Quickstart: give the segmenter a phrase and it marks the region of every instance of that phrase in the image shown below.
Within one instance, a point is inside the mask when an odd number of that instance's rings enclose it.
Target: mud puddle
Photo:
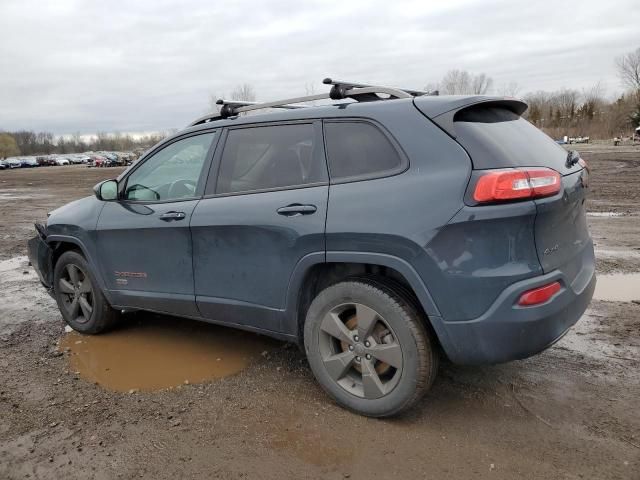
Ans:
[[[616,274],[598,275],[596,289],[594,294],[594,298],[599,300],[628,302],[633,301],[640,301],[640,273],[632,273],[628,274],[622,273]]]
[[[73,331],[66,334],[60,341],[59,350],[69,352],[70,368],[86,379],[111,390],[123,392],[140,391],[151,391],[174,387],[189,383],[200,383],[235,374],[246,367],[266,350],[272,349],[279,343],[265,337],[233,329],[177,318],[145,315],[142,320],[123,325],[111,332],[100,335],[83,335]]]

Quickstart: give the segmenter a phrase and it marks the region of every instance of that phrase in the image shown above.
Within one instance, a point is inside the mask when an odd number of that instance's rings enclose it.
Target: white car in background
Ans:
[[[21,168],[22,164],[21,160],[17,158],[13,157],[11,158],[7,158],[5,161],[9,168],[12,169],[17,168]]]
[[[54,159],[55,165],[59,166],[68,165],[70,164],[70,163],[68,159],[63,157],[57,157]]]

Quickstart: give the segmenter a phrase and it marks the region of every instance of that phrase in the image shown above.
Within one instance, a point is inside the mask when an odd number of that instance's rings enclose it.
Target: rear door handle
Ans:
[[[277,213],[284,216],[288,216],[309,215],[315,213],[317,210],[317,206],[313,205],[291,204],[277,209]]]
[[[170,211],[160,215],[159,217],[161,220],[169,222],[170,221],[175,221],[184,219],[186,216],[185,212]]]

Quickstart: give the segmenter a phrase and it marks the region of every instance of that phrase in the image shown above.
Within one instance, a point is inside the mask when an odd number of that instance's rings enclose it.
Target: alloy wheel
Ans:
[[[90,320],[93,310],[93,302],[94,296],[90,278],[84,270],[77,265],[70,263],[64,267],[58,283],[58,287],[64,307],[72,321],[79,323],[85,323]]]
[[[401,376],[403,367],[403,357],[402,348],[395,334],[383,317],[377,312],[365,305],[357,303],[349,303],[336,306],[325,315],[320,326],[319,346],[322,361],[329,376],[346,391],[360,398],[373,399],[385,396],[395,388]]]

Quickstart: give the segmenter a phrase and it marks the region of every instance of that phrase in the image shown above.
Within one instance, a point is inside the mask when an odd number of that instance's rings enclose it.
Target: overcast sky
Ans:
[[[385,1],[359,0],[324,2],[295,0],[257,1],[148,1],[0,0],[0,130],[31,129],[62,133],[108,131],[152,131],[185,126],[190,120],[208,111],[209,95],[228,93],[239,83],[252,83],[260,100],[305,93],[305,85],[314,84],[316,92],[324,91],[320,81],[325,77],[419,88],[439,80],[448,69],[457,68],[490,75],[496,86],[516,80],[522,88],[520,93],[569,87],[581,90],[601,80],[609,96],[621,90],[613,64],[615,57],[640,47],[640,6],[637,0],[528,1],[510,0]]]

